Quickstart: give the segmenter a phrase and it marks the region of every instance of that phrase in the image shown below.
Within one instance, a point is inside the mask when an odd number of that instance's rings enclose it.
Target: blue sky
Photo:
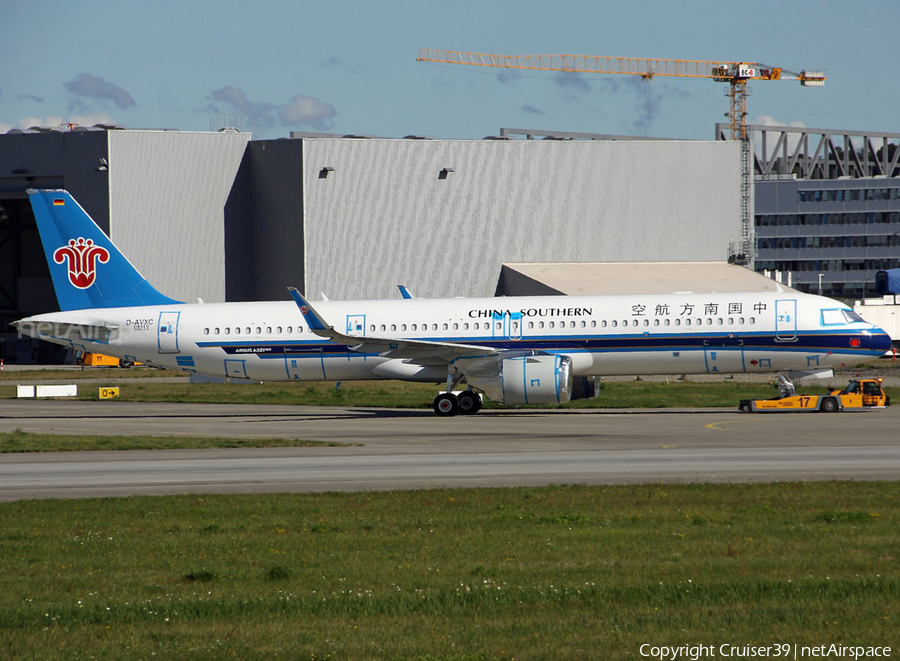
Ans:
[[[628,2],[542,1],[413,2],[261,0],[242,2],[195,0],[113,1],[93,0],[0,0],[0,63],[0,132],[36,125],[113,123],[133,127],[208,131],[217,113],[242,115],[258,138],[287,137],[292,130],[399,137],[413,133],[444,138],[481,138],[509,127],[700,139],[712,139],[715,125],[727,112],[726,85],[700,79],[657,78],[647,86],[638,77],[601,75],[563,76],[551,72],[513,71],[415,62],[420,47],[505,54],[567,54],[758,62],[793,70],[824,70],[829,78],[824,88],[803,88],[796,81],[754,82],[748,106],[750,122],[839,129],[899,132],[900,85],[896,85],[894,37],[900,24],[900,1],[870,0],[865,2],[796,0],[725,2],[632,0]]]

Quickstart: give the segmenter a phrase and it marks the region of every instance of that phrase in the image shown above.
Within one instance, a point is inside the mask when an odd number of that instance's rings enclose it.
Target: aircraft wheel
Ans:
[[[827,398],[822,401],[820,408],[821,412],[832,413],[838,411],[838,406],[837,401],[833,398]]]
[[[465,415],[469,415],[477,413],[481,408],[482,404],[478,395],[471,391],[463,391],[457,398],[459,409],[459,413]]]
[[[433,409],[438,416],[447,417],[456,415],[460,410],[459,402],[456,396],[451,393],[442,393],[436,397],[433,403]]]
[[[123,368],[130,368],[134,366],[134,362],[129,360],[125,360],[123,358],[120,362],[120,367]]]

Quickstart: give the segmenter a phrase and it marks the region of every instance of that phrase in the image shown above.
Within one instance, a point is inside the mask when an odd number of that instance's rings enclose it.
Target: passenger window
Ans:
[[[203,330],[204,335],[209,335],[210,331],[209,328],[204,328],[204,332]]]
[[[740,325],[744,325],[745,321],[746,320],[742,317],[739,318],[739,323]]]
[[[400,329],[402,331],[406,331],[407,329],[407,325],[405,324],[401,324]]]
[[[272,332],[272,328],[271,327],[267,327],[266,329],[266,333],[269,334],[273,333]]]
[[[541,320],[538,324],[539,329],[543,329],[545,326],[544,322],[542,321]]]
[[[261,334],[261,329],[260,327],[256,327],[256,334],[259,335]]]
[[[591,326],[592,328],[596,328],[597,326],[597,324],[596,320],[592,320],[591,322]]]
[[[690,326],[691,324],[691,320],[690,318],[686,318],[684,321],[686,326]]]
[[[674,324],[677,326],[680,326],[681,324],[681,319],[677,318],[674,320]]]
[[[375,332],[376,330],[376,326],[373,324],[371,324],[370,327],[370,332]],[[289,331],[290,333],[290,328]]]
[[[433,325],[432,323],[432,329],[433,331],[437,331],[438,329],[438,324],[434,323]]]
[[[417,330],[417,326],[416,324],[412,324],[411,327],[411,331],[415,331]]]
[[[618,327],[617,326],[617,322],[616,320],[612,320],[611,322],[611,326],[614,328]]]
[[[666,318],[664,321],[664,325],[666,326],[670,326],[670,319]]]
[[[392,332],[396,332],[397,329],[396,324],[391,324],[391,326],[390,328]]]
[[[750,317],[749,320],[750,325],[754,325],[755,323],[755,317]]]
[[[224,330],[224,334],[226,335],[230,335],[230,328],[226,327]]]
[[[551,328],[555,328],[555,322],[551,321],[548,323],[548,327]]]
[[[496,322],[496,330],[500,330],[502,329],[502,325],[501,322]]]
[[[241,331],[240,327],[238,327],[234,329],[234,331],[236,335],[240,335]]]
[[[220,333],[220,329],[219,328],[215,328],[214,330],[214,334],[217,335],[221,334]]]
[[[245,334],[250,335],[251,333],[251,329],[250,327],[246,327],[245,330]],[[290,328],[289,331],[290,333]]]
[[[643,321],[643,326],[647,327],[648,325],[649,327],[649,320],[645,319]]]
[[[278,326],[276,330],[277,334],[282,334],[283,328],[280,326]]]

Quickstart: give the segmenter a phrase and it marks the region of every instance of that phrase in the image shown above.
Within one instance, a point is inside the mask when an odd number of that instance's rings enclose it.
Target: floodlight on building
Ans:
[[[106,172],[109,168],[108,162],[105,158],[101,157],[99,159],[99,165],[95,169],[95,171],[102,172]]]
[[[446,179],[449,173],[451,173],[455,172],[454,168],[450,167],[443,167],[439,172],[439,179]]]
[[[319,172],[319,178],[327,178],[328,174],[335,171],[335,168],[330,166],[323,166]]]

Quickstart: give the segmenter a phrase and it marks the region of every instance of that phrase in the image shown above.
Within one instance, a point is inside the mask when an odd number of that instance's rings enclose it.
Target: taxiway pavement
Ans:
[[[246,438],[279,436],[348,443],[342,447],[0,454],[0,500],[198,492],[274,492],[585,483],[863,479],[900,479],[900,409],[834,414],[741,414],[733,410],[488,410],[471,417],[439,418],[429,411],[281,406],[0,400],[0,433],[13,431],[92,434],[224,436]]]

